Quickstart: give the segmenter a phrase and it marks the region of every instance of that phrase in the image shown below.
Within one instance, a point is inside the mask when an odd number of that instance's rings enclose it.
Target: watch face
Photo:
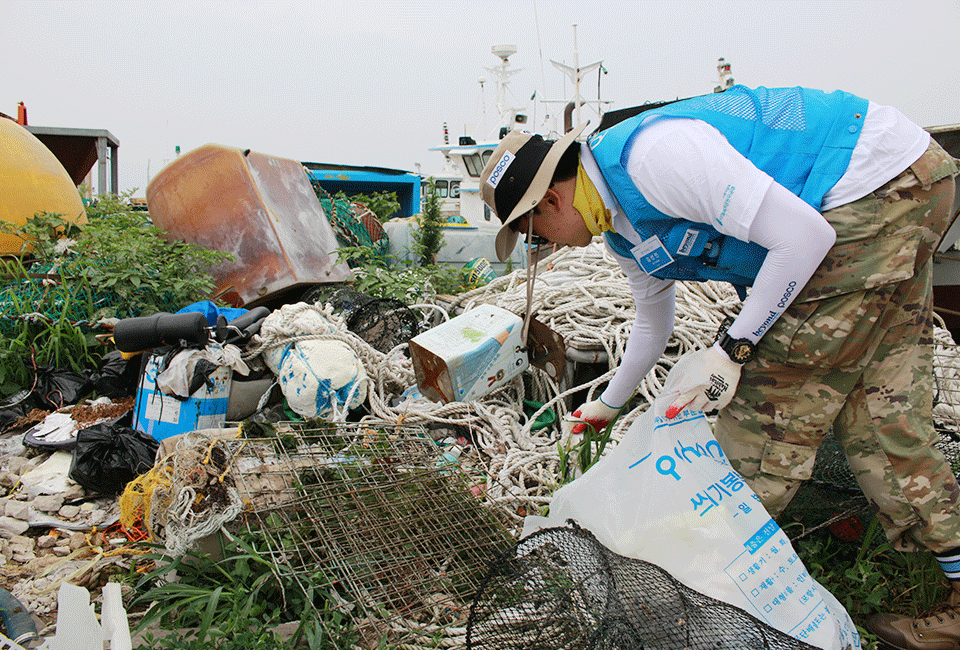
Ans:
[[[754,353],[754,349],[752,344],[748,342],[736,342],[731,349],[730,355],[732,360],[741,364],[748,362],[753,358]]]

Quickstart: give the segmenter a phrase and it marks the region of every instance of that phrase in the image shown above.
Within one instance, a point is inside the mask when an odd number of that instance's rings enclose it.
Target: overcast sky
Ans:
[[[575,23],[580,65],[602,60],[607,73],[599,79],[601,97],[612,102],[610,109],[710,92],[717,83],[716,62],[722,55],[732,64],[735,81],[751,86],[803,85],[827,90],[844,89],[881,103],[893,104],[922,126],[960,123],[960,0],[745,0],[715,1],[669,0],[348,0],[211,2],[202,0],[0,0],[0,112],[16,117],[18,101],[26,103],[30,125],[108,130],[119,140],[120,188],[143,196],[149,179],[173,158],[176,145],[185,153],[209,142],[305,161],[440,171],[443,155],[428,150],[442,142],[444,121],[454,138],[476,120],[481,106],[494,107],[492,82],[481,92],[477,79],[498,63],[490,46],[509,42],[519,48],[511,63],[524,69],[511,79],[512,103],[526,104],[540,126],[546,107],[528,101],[535,90],[538,98],[569,99],[573,90],[549,59],[573,64]],[[598,74],[593,74],[581,94],[596,100]]]

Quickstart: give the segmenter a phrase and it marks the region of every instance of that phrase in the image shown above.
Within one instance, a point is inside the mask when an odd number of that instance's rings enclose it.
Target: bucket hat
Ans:
[[[516,244],[519,235],[510,226],[541,201],[549,188],[553,176],[560,159],[570,144],[574,142],[586,126],[586,121],[556,141],[544,140],[540,135],[513,130],[504,137],[489,159],[481,174],[481,198],[494,212],[503,224],[497,235],[495,247],[498,258],[502,263],[508,258]]]

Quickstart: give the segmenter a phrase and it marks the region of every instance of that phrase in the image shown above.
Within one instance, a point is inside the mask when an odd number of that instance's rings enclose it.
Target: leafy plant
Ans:
[[[96,367],[99,357],[90,336],[84,329],[71,320],[70,315],[88,311],[91,306],[91,292],[88,282],[82,277],[74,282],[64,282],[58,273],[43,274],[34,279],[17,257],[7,260],[0,260],[0,276],[7,279],[6,285],[0,287],[0,299],[4,306],[4,317],[0,324],[0,394],[8,395],[31,383],[36,366],[51,366],[81,373],[84,369]],[[23,286],[29,287],[30,291],[22,291]]]
[[[565,447],[558,443],[559,465],[558,471],[560,484],[568,482],[594,465],[600,458],[610,440],[612,430],[616,421],[616,417],[606,428],[599,432],[592,426],[588,424],[579,442],[570,447]]]
[[[52,263],[63,258],[64,253],[69,252],[69,247],[72,242],[72,238],[79,234],[81,227],[74,222],[66,219],[62,215],[45,212],[39,212],[19,226],[0,219],[0,233],[16,236],[22,240],[20,254],[29,255],[36,259],[48,261]]]
[[[339,261],[346,262],[352,266],[355,274],[354,288],[361,293],[377,298],[392,298],[412,304],[432,300],[439,294],[456,294],[475,288],[466,278],[461,270],[448,266],[431,264],[426,266],[420,266],[409,260],[399,260],[392,256],[377,257],[371,254],[370,247],[340,247],[337,251]]]
[[[133,600],[129,607],[150,606],[136,629],[142,632],[155,623],[173,629],[192,629],[191,639],[176,635],[148,639],[142,648],[198,650],[208,648],[235,650],[250,648],[281,649],[300,647],[300,642],[305,641],[309,647],[324,650],[348,647],[356,639],[349,619],[335,610],[324,595],[308,587],[305,592],[296,577],[282,565],[276,565],[256,551],[252,535],[245,540],[237,537],[221,545],[223,560],[215,561],[204,555],[190,553],[180,558],[172,558],[161,552],[159,546],[149,544],[158,551],[142,557],[154,565],[140,583],[152,586]],[[270,629],[279,623],[299,621],[298,629],[289,640],[283,641]],[[165,581],[173,572],[179,577],[177,582]]]
[[[208,268],[233,258],[230,254],[205,249],[195,244],[165,238],[163,231],[153,226],[141,212],[123,212],[92,219],[85,227],[76,244],[76,257],[65,267],[77,274],[84,274],[93,286],[113,294],[112,306],[97,313],[95,317],[124,317],[146,315],[183,306],[209,297],[216,285]]]
[[[857,623],[862,623],[876,613],[890,612],[914,617],[930,611],[947,599],[948,591],[941,568],[930,553],[906,553],[895,550],[884,538],[881,526],[876,518],[872,518],[861,540],[852,543],[839,541],[826,527],[795,541],[794,546],[811,575],[839,600]],[[876,639],[858,624],[860,633],[866,642],[864,647],[876,648]],[[791,525],[785,523],[784,528],[789,534]]]
[[[102,194],[97,196],[85,210],[88,219],[104,216],[125,213],[131,211],[130,200],[138,188],[133,189],[117,194]]]
[[[92,334],[92,325],[107,317],[122,318],[147,315],[160,311],[173,311],[187,304],[208,298],[215,285],[208,268],[230,259],[231,255],[179,241],[169,241],[163,232],[151,224],[146,213],[131,210],[127,202],[132,191],[121,196],[102,196],[87,209],[88,223],[78,225],[57,214],[39,213],[19,225],[0,220],[0,231],[22,239],[21,257],[2,261],[0,276],[0,389],[5,395],[29,383],[34,365],[51,365],[76,371],[95,368],[99,360]]]
[[[415,243],[413,249],[420,262],[420,266],[430,266],[436,264],[436,256],[444,245],[443,226],[444,221],[440,209],[440,198],[435,181],[432,177],[426,180],[426,188],[423,209],[420,219],[419,228],[413,231],[412,235]]]
[[[381,222],[386,221],[399,211],[401,206],[396,192],[381,191],[383,192],[377,192],[363,193],[347,197],[343,192],[338,192],[334,197],[346,201],[359,203],[365,206],[373,212]]]

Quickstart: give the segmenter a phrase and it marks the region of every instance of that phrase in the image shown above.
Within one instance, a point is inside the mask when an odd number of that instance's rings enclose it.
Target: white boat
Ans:
[[[486,69],[492,74],[496,95],[496,109],[498,121],[491,127],[484,123],[487,117],[483,114],[474,134],[457,136],[457,143],[450,143],[445,125],[444,144],[429,150],[442,152],[446,163],[442,171],[433,177],[440,185],[442,198],[444,188],[456,188],[459,206],[451,195],[441,208],[448,214],[459,207],[459,214],[469,225],[478,227],[498,223],[496,218],[480,198],[480,179],[481,171],[500,141],[509,131],[526,127],[528,119],[525,107],[508,106],[509,79],[521,69],[510,68],[509,57],[518,52],[515,45],[494,45],[490,51],[501,60],[500,65]],[[480,78],[481,88],[487,80]]]
[[[437,174],[423,174],[424,180],[432,179],[436,185],[441,204],[441,213],[451,225],[444,228],[445,245],[438,255],[438,262],[459,267],[477,258],[486,258],[496,271],[502,273],[507,267],[518,268],[526,266],[526,257],[521,247],[517,247],[508,263],[500,263],[496,257],[494,242],[500,223],[480,197],[480,172],[504,135],[511,130],[524,127],[528,121],[524,107],[510,107],[506,105],[509,79],[520,70],[509,67],[509,57],[518,51],[515,45],[494,45],[491,52],[502,61],[499,66],[486,69],[492,73],[496,90],[496,105],[498,121],[490,131],[481,135],[487,115],[481,116],[481,122],[474,134],[458,136],[455,143],[450,143],[446,123],[444,127],[444,144],[430,149],[444,154],[445,165]],[[387,222],[384,226],[390,241],[391,255],[401,255],[412,243],[411,223]],[[421,193],[425,192],[427,182],[423,182]],[[481,77],[481,86],[487,81]]]
[[[490,52],[501,61],[497,66],[485,68],[491,74],[495,92],[495,122],[484,111],[473,133],[456,136],[456,142],[451,142],[448,130],[444,123],[444,143],[429,150],[443,153],[445,165],[437,174],[423,174],[424,180],[431,178],[435,182],[441,202],[441,212],[450,222],[463,222],[444,228],[445,246],[437,257],[439,262],[461,266],[477,258],[486,258],[497,272],[503,272],[507,267],[520,268],[526,266],[526,254],[522,246],[515,249],[509,262],[505,264],[497,262],[494,246],[495,236],[501,224],[481,198],[480,177],[483,168],[502,138],[512,130],[540,131],[547,138],[556,138],[581,120],[580,107],[595,105],[596,124],[602,114],[602,105],[610,102],[584,99],[579,92],[580,82],[586,74],[601,69],[601,61],[581,68],[577,62],[576,40],[574,40],[574,66],[551,61],[560,71],[569,76],[575,89],[571,100],[540,100],[544,104],[562,104],[563,126],[558,128],[556,120],[539,128],[531,126],[527,107],[510,104],[515,100],[509,89],[510,79],[521,69],[511,67],[509,58],[518,51],[515,45],[505,44],[493,45]],[[412,224],[387,223],[385,227],[391,242],[391,253],[396,255],[410,246]],[[481,77],[479,81],[482,90],[488,79]],[[426,186],[423,182],[422,194]]]

